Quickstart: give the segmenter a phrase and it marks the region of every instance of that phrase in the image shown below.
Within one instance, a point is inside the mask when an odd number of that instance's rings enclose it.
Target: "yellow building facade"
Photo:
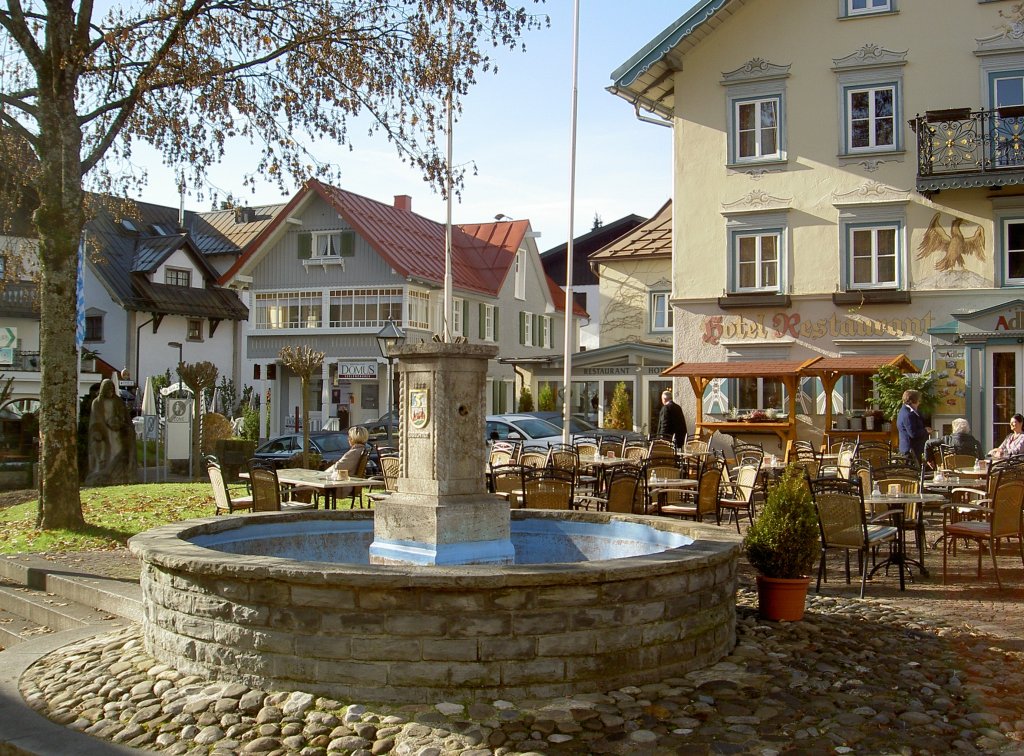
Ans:
[[[996,446],[1008,430],[1009,415],[1024,409],[1024,13],[1017,2],[982,0],[940,3],[929,0],[702,0],[613,73],[612,92],[636,106],[638,117],[666,121],[674,130],[673,256],[670,299],[674,312],[673,349],[675,361],[802,360],[817,356],[906,354],[920,367],[937,371],[940,399],[931,424],[939,431],[956,417],[967,417],[982,444]],[[765,379],[713,383],[700,399],[711,416],[786,405],[780,383]],[[835,406],[856,415],[871,401],[869,380],[846,378],[834,389]],[[812,429],[825,408],[820,383],[810,378],[802,383],[797,406]],[[698,399],[679,381],[676,392],[690,417]]]

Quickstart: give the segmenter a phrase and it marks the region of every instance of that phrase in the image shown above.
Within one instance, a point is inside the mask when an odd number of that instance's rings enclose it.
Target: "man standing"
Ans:
[[[681,448],[685,443],[687,432],[687,427],[684,415],[680,406],[674,402],[671,390],[666,390],[662,392],[662,407],[659,415],[658,436],[665,439],[671,439],[677,448]]]
[[[899,452],[920,464],[924,453],[925,443],[930,435],[918,410],[921,399],[920,391],[909,389],[904,392],[902,399],[903,403],[897,415],[897,427],[899,439]]]

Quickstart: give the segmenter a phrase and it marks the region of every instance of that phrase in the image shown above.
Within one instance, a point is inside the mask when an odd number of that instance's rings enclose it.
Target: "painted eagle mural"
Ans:
[[[931,222],[918,249],[917,259],[920,260],[931,256],[935,253],[940,253],[941,257],[935,261],[935,270],[942,271],[965,267],[965,257],[972,255],[983,261],[985,260],[985,235],[983,227],[979,226],[976,231],[970,238],[966,238],[961,230],[964,219],[956,217],[953,218],[948,234],[940,223],[940,213],[936,213]]]

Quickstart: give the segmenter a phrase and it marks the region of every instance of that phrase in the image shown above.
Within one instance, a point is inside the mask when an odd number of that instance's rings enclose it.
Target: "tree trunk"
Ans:
[[[71,6],[61,11],[56,3],[51,8],[51,24],[59,29],[48,37],[51,67],[38,72],[41,94],[38,103],[40,177],[37,186],[39,204],[34,217],[39,234],[41,323],[40,328],[41,378],[40,406],[41,491],[39,524],[43,529],[74,528],[84,525],[79,492],[77,442],[78,354],[76,344],[76,290],[78,250],[84,221],[81,158],[82,135],[74,103],[77,75],[73,60],[78,56],[67,48],[74,36]]]

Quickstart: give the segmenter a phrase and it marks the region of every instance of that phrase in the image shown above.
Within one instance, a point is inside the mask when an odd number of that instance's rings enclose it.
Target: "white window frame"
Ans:
[[[899,290],[903,288],[906,266],[905,222],[901,219],[892,218],[888,220],[874,220],[854,221],[843,223],[843,255],[846,287],[847,291],[876,290]],[[871,248],[871,277],[869,281],[854,281],[855,262],[854,257],[855,235],[870,234]],[[892,233],[894,247],[893,252],[893,280],[880,280],[879,271],[878,241],[880,232]]]
[[[671,293],[667,291],[651,291],[649,298],[649,330],[654,333],[672,332],[674,323],[674,315],[670,300]]]
[[[846,138],[845,150],[847,154],[866,152],[892,151],[897,149],[899,125],[899,87],[894,81],[872,85],[861,86],[857,85],[844,88],[844,126]],[[852,99],[859,94],[867,94],[869,102],[869,111],[866,119],[868,126],[869,144],[856,146],[853,143],[853,132],[854,120]],[[888,116],[879,116],[876,112],[876,97],[879,92],[891,91],[892,105],[892,114]],[[878,126],[883,119],[892,121],[891,142],[880,144],[876,142]]]
[[[390,320],[401,327],[403,323],[403,290],[399,288],[385,288],[367,287],[360,288],[333,289],[328,292],[328,325],[332,328],[355,328],[360,329],[373,328],[380,329]],[[357,314],[364,315],[360,319]]]
[[[529,312],[524,312],[523,323],[523,346],[534,346],[533,321],[533,313]]]
[[[543,316],[541,320],[541,325],[542,329],[541,338],[542,342],[540,346],[547,349],[551,349],[553,345],[552,332],[552,316]]]
[[[844,17],[855,17],[885,13],[891,13],[896,11],[895,0],[861,0],[865,3],[865,7],[859,9],[854,7],[854,3],[859,0],[840,0],[841,4],[841,15]]]
[[[727,220],[726,225],[727,246],[724,257],[727,268],[728,293],[733,294],[757,292],[785,294],[789,289],[790,241],[788,218],[788,206],[782,206],[781,201],[779,207],[761,212],[748,212],[742,209],[722,211]],[[777,235],[777,286],[739,289],[737,238],[768,234]]]
[[[781,132],[780,124],[782,107],[782,99],[780,94],[771,96],[746,99],[737,99],[733,101],[732,135],[735,151],[732,162],[739,163],[761,162],[767,160],[778,160],[782,158],[782,152],[780,140]],[[755,152],[749,156],[741,154],[743,130],[741,125],[742,121],[740,114],[740,108],[754,106],[756,123],[752,130],[755,138]],[[760,123],[762,107],[766,104],[774,105],[775,112],[775,124],[771,129],[774,133],[774,149],[770,152],[765,152],[763,142],[768,129]]]
[[[490,304],[485,303],[483,307],[484,318],[483,327],[483,339],[488,342],[494,342],[497,340],[494,328],[494,320],[495,306]]]
[[[776,228],[774,229],[755,229],[739,231],[734,231],[732,235],[732,259],[731,263],[732,279],[731,291],[735,293],[776,293],[780,291],[784,229]],[[741,242],[746,239],[755,239],[755,258],[754,265],[756,270],[754,286],[743,286],[741,282],[741,267],[740,252]],[[762,280],[763,266],[763,247],[765,239],[773,239],[775,244],[775,284],[767,284]]]
[[[430,321],[431,312],[430,303],[430,296],[429,292],[413,289],[408,290],[408,306],[407,327],[425,330],[430,330],[431,326]]]
[[[524,250],[520,249],[516,253],[514,264],[514,274],[515,278],[514,283],[515,290],[514,295],[517,300],[525,300],[526,296],[526,256]]]
[[[255,311],[254,330],[282,330],[320,328],[323,324],[323,293],[319,291],[294,291],[258,292],[254,294],[253,303]]]
[[[1009,243],[1009,227],[1012,225],[1024,227],[1024,213],[1015,217],[1002,217],[1000,224],[1000,258],[1002,265],[1002,284],[1008,286],[1024,286],[1024,271],[1020,276],[1015,278],[1010,275],[1011,266],[1009,260],[1011,252],[1020,255],[1022,260],[1021,268],[1024,270],[1024,244],[1019,250],[1011,250]]]
[[[904,118],[904,73],[907,51],[894,51],[869,44],[842,58],[833,59],[833,70],[837,76],[838,120],[838,154],[842,165],[862,160],[864,155],[879,154],[891,155],[903,153],[905,149]],[[872,95],[871,146],[852,147],[852,114],[850,105],[852,95],[857,92],[874,92],[891,88],[893,92],[893,144],[878,145],[875,141],[875,126],[878,118],[873,112],[875,99]]]
[[[354,257],[354,237],[352,242],[351,251],[347,254],[343,254],[344,247],[343,238],[345,234],[354,235],[353,231],[345,229],[337,229],[326,231],[311,231],[311,260],[339,260],[343,257]]]
[[[787,160],[786,143],[786,80],[789,76],[790,65],[780,65],[760,59],[753,59],[737,69],[724,73],[720,83],[726,87],[727,153],[727,165],[739,168],[753,163],[760,164],[783,163]],[[760,119],[760,104],[774,101],[776,110],[776,149],[770,153],[763,152],[761,130],[758,126],[757,155],[740,156],[740,107],[753,104],[758,105],[758,124]]]
[[[463,321],[464,307],[464,299],[460,297],[453,297],[452,302],[452,333],[455,337],[464,335],[465,325]]]

